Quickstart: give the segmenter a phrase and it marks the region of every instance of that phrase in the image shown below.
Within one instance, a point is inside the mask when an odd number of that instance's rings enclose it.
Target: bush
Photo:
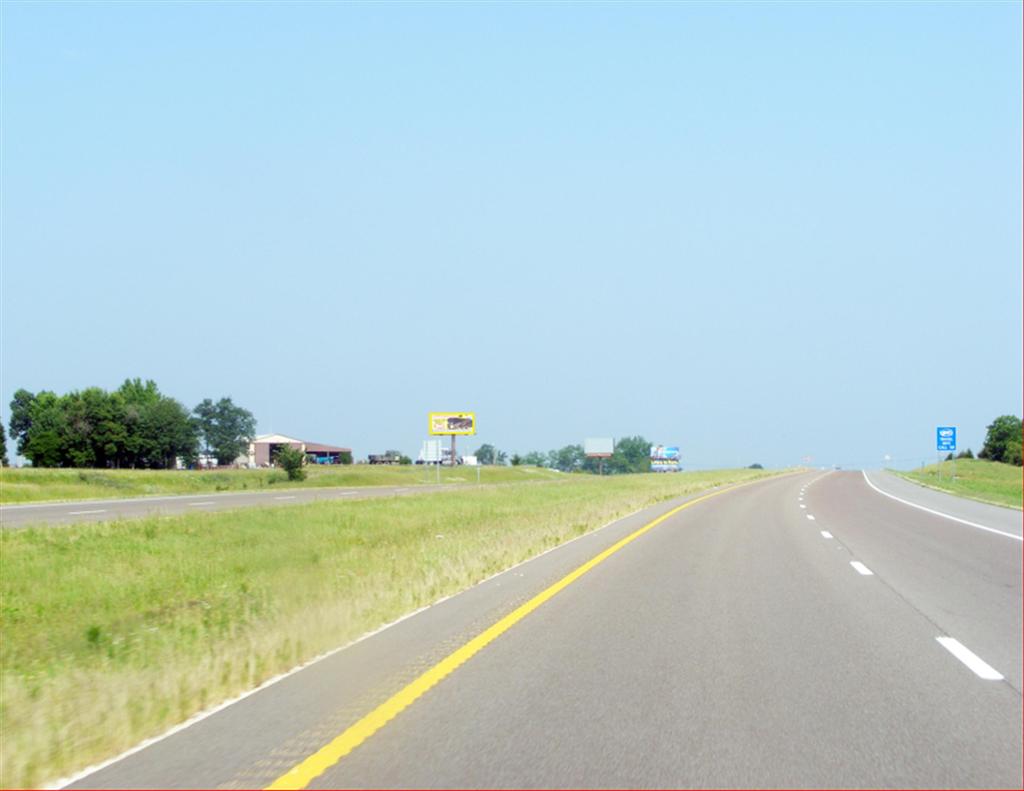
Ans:
[[[970,448],[969,448],[964,451],[960,452],[956,457],[958,459],[973,459],[974,455]]]
[[[306,473],[303,467],[305,460],[305,456],[299,449],[288,446],[282,446],[277,451],[275,455],[275,463],[286,471],[290,481],[300,481],[305,479]]]
[[[339,460],[342,465],[351,465],[353,462],[353,456],[351,451],[342,451],[339,455]]]
[[[759,469],[757,470],[763,469],[763,466],[759,463],[756,463],[749,465],[748,469]]]
[[[1004,415],[996,418],[988,427],[984,446],[977,456],[1001,462],[1021,465],[1022,420],[1014,415]]]
[[[405,455],[401,455],[399,458],[399,465],[410,465],[413,463],[411,458]]]

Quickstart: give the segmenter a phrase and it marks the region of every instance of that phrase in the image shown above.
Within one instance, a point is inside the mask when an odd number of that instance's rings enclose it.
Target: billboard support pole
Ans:
[[[451,456],[450,463],[453,468],[456,466],[456,435],[452,433],[451,438]]]
[[[599,476],[603,476],[603,457],[602,457],[600,458],[599,459]]]

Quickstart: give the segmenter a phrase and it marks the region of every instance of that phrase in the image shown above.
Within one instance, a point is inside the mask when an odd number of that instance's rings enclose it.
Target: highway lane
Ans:
[[[321,762],[309,787],[746,787],[1020,787],[1022,782],[1020,665],[1021,543],[908,508],[871,490],[859,473],[810,473],[752,484],[697,502],[627,543],[541,604],[386,722],[340,760]],[[582,564],[676,505],[669,502],[590,534],[388,628],[77,782],[76,787],[248,787],[268,785],[346,732],[366,726],[366,716],[408,689],[446,657]],[[986,681],[936,640],[954,637],[1007,678]],[[930,565],[937,564],[944,589],[937,593]]]
[[[884,581],[892,580],[896,591],[908,604],[949,634],[954,635],[998,668],[1019,693],[1022,689],[1022,643],[1021,610],[1021,541],[1005,535],[988,532],[887,499],[872,491],[859,472],[835,473],[808,492],[806,501],[820,523]],[[907,483],[891,475],[880,480],[877,472],[867,476],[874,483],[915,503],[961,517],[969,517],[972,523],[1020,536],[1021,512],[966,500],[909,484],[907,489],[895,489],[892,482]]]
[[[302,488],[133,498],[114,500],[92,500],[69,502],[57,502],[0,506],[0,526],[7,528],[23,527],[32,524],[66,524],[75,522],[138,518],[155,515],[171,515],[200,511],[214,511],[242,508],[292,505],[321,500],[346,499],[367,499],[418,494],[458,488],[461,484],[418,484],[401,486]]]
[[[920,508],[926,508],[979,526],[1010,533],[1020,538],[1024,534],[1021,510],[976,501],[956,496],[925,487],[884,471],[866,471],[862,473],[870,485],[893,498],[904,500],[904,505],[913,504]]]

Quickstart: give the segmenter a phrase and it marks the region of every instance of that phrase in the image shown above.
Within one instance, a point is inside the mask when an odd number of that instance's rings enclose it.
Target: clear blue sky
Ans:
[[[114,388],[129,375],[150,378],[186,404],[227,395],[256,414],[260,429],[350,446],[361,456],[393,447],[416,453],[431,409],[476,410],[483,441],[511,451],[545,450],[592,437],[636,434],[681,447],[686,466],[789,464],[811,454],[817,463],[878,466],[886,452],[904,465],[934,458],[934,427],[948,422],[977,451],[992,417],[1022,410],[1021,4],[476,4],[16,3],[2,5],[2,418],[14,390]]]

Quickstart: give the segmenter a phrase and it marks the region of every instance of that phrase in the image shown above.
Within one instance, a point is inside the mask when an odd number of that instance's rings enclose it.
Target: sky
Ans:
[[[127,377],[148,378],[188,406],[227,395],[256,415],[259,430],[352,447],[358,457],[392,448],[416,455],[432,410],[474,411],[480,431],[460,451],[488,442],[510,452],[548,450],[594,437],[640,436],[680,448],[685,467],[812,464],[910,467],[935,458],[935,426],[957,425],[961,447],[980,449],[988,422],[1022,409],[1021,5],[1017,3],[442,4],[6,2],[2,3],[2,195],[0,199],[0,416],[6,424],[14,390],[114,389]]]

